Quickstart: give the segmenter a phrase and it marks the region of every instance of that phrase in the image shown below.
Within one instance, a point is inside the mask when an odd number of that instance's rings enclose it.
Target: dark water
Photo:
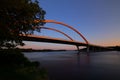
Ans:
[[[62,52],[39,52],[25,53],[25,57],[26,55],[30,60],[35,61],[39,61],[43,67],[45,67],[48,72],[50,79],[51,80],[120,80],[120,52],[115,51],[107,52],[100,52],[92,53],[86,54],[88,53],[82,53],[79,55],[77,55],[77,51],[64,51]]]

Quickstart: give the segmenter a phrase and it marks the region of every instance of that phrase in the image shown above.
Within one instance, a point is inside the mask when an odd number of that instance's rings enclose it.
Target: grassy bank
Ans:
[[[25,57],[24,56],[19,50],[20,49],[9,49],[5,50],[0,50],[0,80],[48,80],[47,73],[44,68],[40,67],[40,66],[39,62],[31,62]]]

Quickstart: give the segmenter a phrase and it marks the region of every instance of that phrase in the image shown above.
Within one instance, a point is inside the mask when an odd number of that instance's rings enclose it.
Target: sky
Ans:
[[[73,27],[83,34],[85,38],[90,42],[88,43],[104,46],[120,46],[120,7],[120,0],[39,0],[40,3],[39,3],[42,8],[46,11],[45,19],[54,20],[59,21],[57,22],[62,22],[69,25]],[[29,42],[25,42],[26,44],[25,48],[26,47],[38,49],[73,49],[76,47],[74,46],[67,45],[48,43],[50,44],[46,43]],[[54,28],[60,30],[64,32],[73,38],[73,39],[77,41],[84,42],[84,40],[77,34],[73,31],[63,26],[56,24],[48,23],[43,26],[48,27]],[[40,33],[36,32],[34,33],[37,35],[48,36],[58,38],[67,39],[65,36],[59,33],[53,31],[45,30],[42,29]]]

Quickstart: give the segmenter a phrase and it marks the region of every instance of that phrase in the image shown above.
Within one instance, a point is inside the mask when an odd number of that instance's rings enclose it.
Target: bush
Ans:
[[[44,68],[42,68],[39,66],[39,62],[31,62],[25,57],[24,56],[18,49],[9,49],[5,50],[0,50],[0,64],[1,62],[0,67],[0,80],[47,80],[47,74]]]

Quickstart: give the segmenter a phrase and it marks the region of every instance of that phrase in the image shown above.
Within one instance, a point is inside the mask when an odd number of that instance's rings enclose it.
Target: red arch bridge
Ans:
[[[92,51],[102,51],[111,50],[107,47],[106,47],[98,45],[90,44],[86,38],[76,29],[71,26],[68,25],[64,23],[55,21],[53,20],[36,20],[33,22],[37,23],[42,22],[47,23],[51,23],[63,25],[65,27],[67,27],[71,29],[79,35],[85,42],[82,42],[76,41],[70,37],[70,36],[63,32],[53,28],[43,27],[37,26],[39,27],[34,27],[35,30],[36,28],[39,29],[45,29],[52,30],[58,32],[62,34],[68,38],[70,39],[68,40],[56,38],[47,37],[43,36],[29,35],[20,35],[21,38],[26,41],[31,41],[42,42],[57,43],[63,44],[74,45],[76,46],[78,50],[80,50],[79,47],[80,46],[86,46],[86,50],[87,52]]]

